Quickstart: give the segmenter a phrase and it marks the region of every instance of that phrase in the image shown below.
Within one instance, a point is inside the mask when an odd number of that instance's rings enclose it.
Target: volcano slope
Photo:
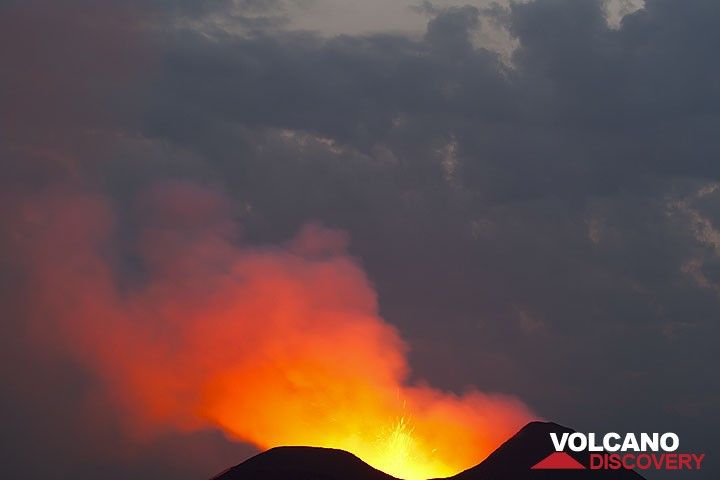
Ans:
[[[560,470],[556,469],[542,470],[532,470],[533,466],[554,452],[553,446],[549,434],[553,432],[560,434],[564,432],[573,433],[573,429],[549,422],[531,422],[499,447],[482,462],[476,466],[471,468],[452,477],[452,480],[606,480],[641,480],[645,478],[631,470]],[[589,452],[568,452],[570,456],[585,466],[589,465]]]
[[[551,422],[531,422],[499,447],[481,463],[446,480],[643,480],[642,476],[631,470],[565,470],[559,469],[541,470],[531,468],[554,451],[549,435],[552,431],[559,434],[564,432],[573,433],[572,429]],[[368,465],[352,454],[341,450],[310,447],[277,447],[262,453],[216,476],[211,480],[399,480]],[[568,453],[581,464],[587,466],[589,462],[589,453]]]
[[[393,477],[373,468],[351,453],[336,449],[298,446],[294,447],[276,447],[259,454],[211,479],[214,480],[399,480]]]

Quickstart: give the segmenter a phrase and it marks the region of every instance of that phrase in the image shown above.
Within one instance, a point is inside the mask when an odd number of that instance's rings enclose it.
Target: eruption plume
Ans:
[[[132,235],[118,235],[119,223],[108,200],[102,195],[62,191],[26,199],[18,204],[11,234],[22,263],[34,338],[85,365],[96,378],[114,410],[109,415],[121,416],[134,434],[148,435],[167,430],[189,431],[217,427],[232,438],[266,448],[282,445],[311,445],[346,449],[380,470],[402,478],[415,479],[451,475],[478,462],[533,416],[518,399],[472,391],[460,396],[408,381],[406,347],[396,330],[379,316],[376,294],[357,261],[346,253],[346,235],[314,225],[305,226],[293,240],[281,246],[252,246],[241,242],[227,202],[213,191],[178,182],[157,187],[139,201]]]

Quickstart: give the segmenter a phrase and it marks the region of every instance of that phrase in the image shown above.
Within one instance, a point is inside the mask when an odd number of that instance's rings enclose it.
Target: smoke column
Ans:
[[[150,436],[166,430],[185,431],[219,427],[231,438],[266,448],[282,445],[309,445],[346,449],[379,469],[402,478],[426,478],[453,474],[478,462],[533,416],[518,399],[472,391],[459,396],[422,385],[407,384],[406,346],[395,329],[379,316],[376,294],[357,261],[346,253],[346,235],[314,225],[305,226],[292,241],[280,246],[244,245],[226,199],[212,190],[177,182],[158,185],[138,200],[132,240],[119,241],[118,221],[106,196],[66,188],[14,200],[11,235],[22,271],[31,333],[40,346],[71,356],[97,377],[100,391],[114,409],[106,414],[125,419],[129,435]]]
[[[139,442],[166,433],[220,429],[230,438],[264,448],[282,445],[310,445],[346,449],[379,469],[403,478],[428,478],[453,474],[478,462],[533,416],[518,399],[470,391],[461,396],[408,382],[407,348],[396,330],[379,316],[376,294],[358,262],[347,253],[344,233],[309,224],[284,245],[260,246],[244,242],[230,202],[214,190],[189,182],[151,183],[130,209],[104,186],[102,163],[113,156],[113,145],[134,138],[136,88],[152,78],[156,52],[141,26],[148,18],[118,4],[108,5],[82,0],[60,5],[49,2],[17,3],[0,15],[0,52],[14,67],[0,78],[4,137],[0,135],[0,156],[4,176],[0,181],[0,239],[12,280],[8,285],[19,311],[15,312],[31,341],[27,348],[31,355],[54,356],[81,366],[93,381],[95,399],[77,407],[91,423],[98,418],[117,419],[131,439]]]

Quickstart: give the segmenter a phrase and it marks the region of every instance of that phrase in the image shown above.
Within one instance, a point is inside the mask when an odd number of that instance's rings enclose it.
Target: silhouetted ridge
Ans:
[[[549,435],[552,431],[560,435],[565,432],[574,433],[573,429],[551,422],[541,422],[537,421],[529,423],[497,449],[478,465],[450,478],[454,480],[583,480],[587,479],[604,480],[640,480],[644,478],[633,471],[617,470],[530,470],[534,465],[555,451]],[[585,452],[578,453],[567,450],[568,454],[587,467],[589,463],[589,453]]]
[[[295,446],[291,447],[276,447],[257,455],[217,476],[212,480],[398,480],[393,477],[377,470],[367,464],[351,453],[342,450],[326,448]]]
[[[490,475],[495,473],[511,471],[515,469],[524,471],[529,469],[538,462],[554,451],[549,435],[550,431],[560,434],[564,432],[572,433],[574,430],[552,422],[545,422],[535,421],[529,423],[499,447],[478,465],[453,477],[459,480],[475,478],[477,474]]]
[[[549,435],[552,431],[560,435],[565,432],[574,433],[573,429],[549,422],[531,422],[498,448],[479,464],[446,480],[644,480],[635,471],[619,470],[531,470],[533,466],[555,451]],[[398,480],[373,468],[352,454],[341,450],[309,447],[278,447],[257,455],[217,476],[212,480]],[[585,466],[589,466],[589,454],[566,451],[569,455]]]

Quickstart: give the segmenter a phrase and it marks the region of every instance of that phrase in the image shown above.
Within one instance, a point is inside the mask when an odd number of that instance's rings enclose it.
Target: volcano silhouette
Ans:
[[[455,480],[644,480],[641,476],[630,470],[598,470],[580,469],[574,462],[586,467],[589,463],[589,453],[568,452],[554,469],[533,469],[538,463],[552,466],[558,459],[548,433],[573,433],[572,429],[554,423],[531,422],[499,447],[481,463],[448,479]],[[341,450],[309,447],[277,447],[260,454],[216,476],[211,480],[397,480],[396,478],[374,469],[352,454]],[[576,465],[572,469],[567,465]]]
[[[295,446],[291,447],[276,447],[257,455],[213,478],[212,480],[386,480],[397,480],[396,478],[375,469],[352,454],[343,450],[312,447]]]

